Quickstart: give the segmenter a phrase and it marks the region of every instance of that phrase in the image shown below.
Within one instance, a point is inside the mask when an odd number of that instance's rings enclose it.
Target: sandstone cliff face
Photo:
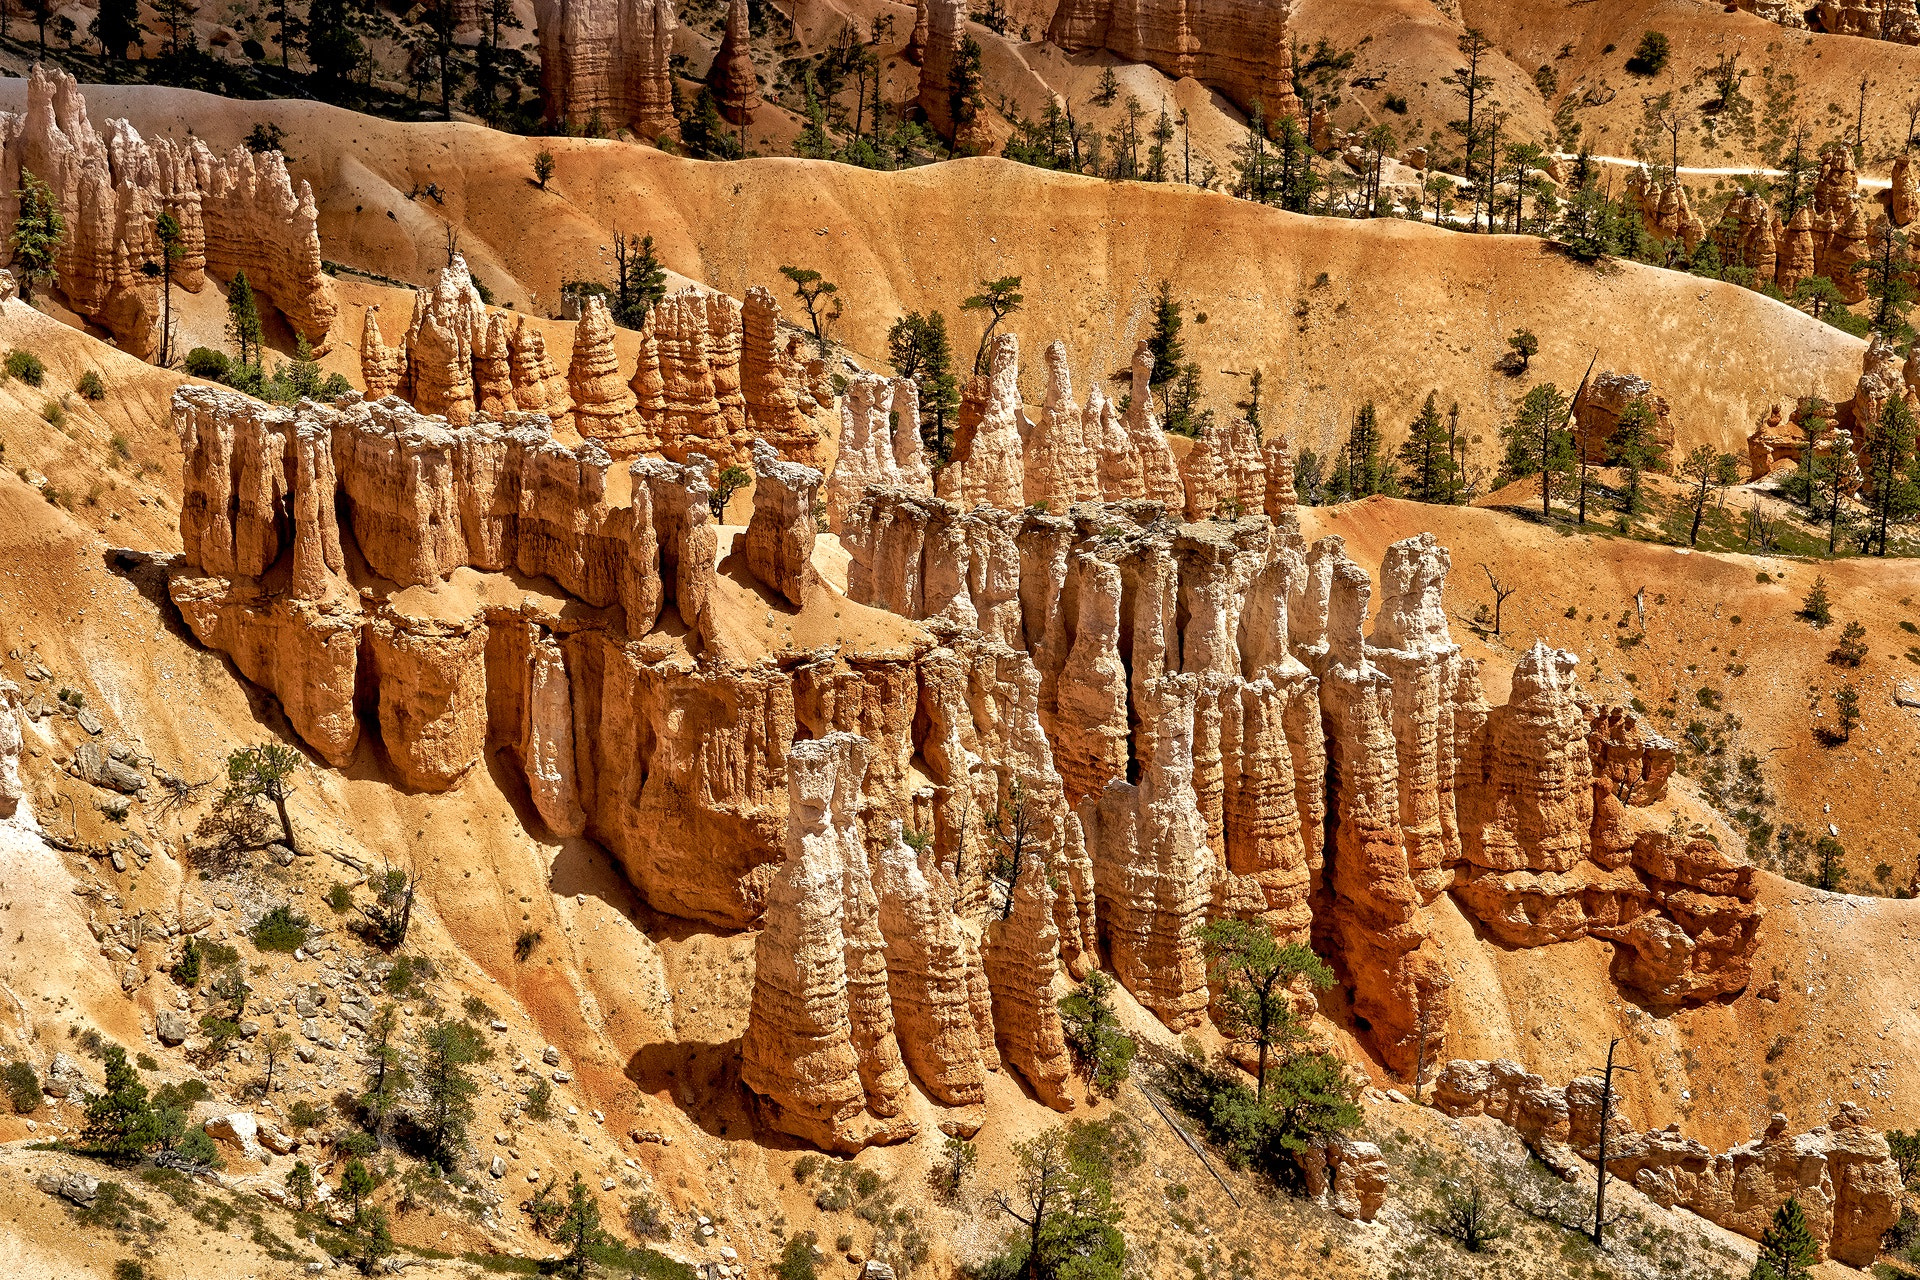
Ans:
[[[1613,434],[1621,413],[1635,401],[1643,402],[1654,414],[1653,440],[1671,457],[1674,438],[1668,402],[1644,379],[1630,373],[1603,371],[1590,380],[1574,406],[1577,437],[1581,449],[1594,466],[1611,463]]]
[[[677,24],[671,0],[541,0],[535,5],[545,117],[549,124],[608,132],[625,128],[650,141],[675,128],[669,63]]]
[[[1869,1125],[1865,1112],[1845,1101],[1828,1125],[1794,1136],[1784,1115],[1775,1115],[1764,1136],[1720,1154],[1680,1134],[1677,1126],[1635,1134],[1616,1110],[1609,1125],[1607,1169],[1665,1207],[1681,1206],[1750,1239],[1759,1239],[1788,1197],[1798,1199],[1823,1257],[1863,1267],[1877,1257],[1880,1237],[1899,1217],[1899,1175],[1884,1137]],[[1510,1061],[1455,1061],[1449,1061],[1432,1086],[1433,1105],[1452,1116],[1487,1114],[1515,1128],[1550,1166],[1571,1175],[1576,1157],[1597,1162],[1603,1082],[1586,1076],[1558,1089]]]
[[[23,744],[19,715],[21,700],[19,686],[0,678],[0,818],[10,818],[15,814],[25,793],[18,766]]]
[[[108,121],[105,137],[93,127],[77,83],[60,68],[37,63],[29,76],[26,112],[0,115],[0,217],[9,228],[17,218],[21,174],[28,171],[48,185],[67,230],[56,254],[57,286],[76,312],[107,327],[123,350],[144,359],[154,351],[162,309],[158,281],[145,270],[161,258],[154,222],[161,211],[173,212],[181,225],[183,257],[175,265],[175,285],[197,294],[208,271],[227,281],[243,269],[256,293],[283,313],[294,330],[323,352],[336,309],[331,283],[322,271],[315,204],[305,182],[296,190],[277,151],[256,155],[241,148],[219,158],[197,139],[183,148],[166,139],[150,144],[125,120]]]
[[[841,426],[833,469],[826,482],[825,497],[829,530],[840,533],[850,512],[870,485],[902,488],[929,495],[933,487],[920,436],[917,390],[911,379],[890,379],[874,374],[858,374],[851,379],[840,406]]]
[[[1245,110],[1259,101],[1269,121],[1301,112],[1293,89],[1287,4],[1280,0],[1261,0],[1257,3],[1228,3],[1223,0],[1125,5],[1109,0],[1066,0],[1055,10],[1047,39],[1072,53],[1106,48],[1127,61],[1149,63],[1175,79],[1191,77],[1226,94]]]
[[[794,606],[804,606],[814,573],[811,564],[816,532],[815,497],[823,481],[819,471],[780,460],[773,448],[762,441],[754,447],[755,500],[753,517],[740,542],[750,574]]]

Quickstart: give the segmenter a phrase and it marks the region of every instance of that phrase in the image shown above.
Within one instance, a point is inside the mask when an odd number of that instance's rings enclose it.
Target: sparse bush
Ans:
[[[254,944],[258,950],[290,953],[305,945],[309,935],[310,921],[286,903],[270,910],[258,920],[251,931]]]
[[[104,381],[98,371],[90,369],[83,373],[76,383],[76,389],[86,400],[98,402],[105,398],[107,391]],[[124,450],[124,438],[116,436],[116,451]]]
[[[172,977],[183,986],[190,988],[196,987],[200,980],[202,971],[203,951],[197,939],[190,935],[183,948],[181,959],[173,965],[170,971]]]
[[[15,1114],[29,1114],[41,1105],[41,1085],[33,1067],[23,1059],[8,1064],[0,1073],[0,1088],[4,1088],[10,1107]]]
[[[1671,56],[1671,42],[1665,34],[1657,31],[1649,31],[1644,33],[1634,52],[1626,61],[1626,69],[1633,74],[1648,77],[1658,75],[1667,65]]]
[[[536,1078],[526,1091],[525,1111],[528,1116],[537,1121],[544,1121],[551,1117],[551,1104],[553,1092],[551,1084],[543,1078]]]
[[[949,1136],[943,1142],[941,1159],[929,1170],[928,1181],[935,1194],[948,1201],[957,1201],[966,1180],[978,1165],[978,1150],[970,1141]]]
[[[1452,1187],[1442,1194],[1437,1211],[1428,1224],[1434,1232],[1459,1244],[1467,1253],[1483,1253],[1491,1251],[1497,1241],[1507,1236],[1511,1230],[1490,1198],[1476,1184],[1466,1193]]]
[[[226,353],[204,347],[195,347],[188,352],[184,361],[185,372],[192,376],[214,381],[225,381],[232,363]]]
[[[1058,1001],[1065,1038],[1079,1070],[1093,1090],[1106,1097],[1113,1098],[1129,1074],[1137,1051],[1134,1040],[1121,1031],[1111,1003],[1114,980],[1099,969],[1092,971],[1078,990]]]
[[[778,1280],[817,1280],[818,1274],[817,1253],[817,1237],[812,1231],[795,1234],[787,1239],[775,1269]]]
[[[33,387],[41,386],[45,377],[45,367],[40,358],[33,352],[18,347],[9,351],[5,359],[5,370],[8,377],[18,379]]]
[[[522,931],[516,938],[514,946],[514,955],[517,962],[524,963],[528,960],[543,939],[542,930],[530,928]]]
[[[351,886],[343,883],[335,883],[324,897],[328,905],[336,914],[342,914],[351,909],[353,902]]]
[[[64,427],[66,420],[66,408],[59,400],[50,398],[44,402],[41,411],[42,418],[51,426],[57,429]]]
[[[467,1017],[476,1022],[490,1022],[496,1018],[496,1013],[484,1000],[474,994],[467,994],[462,1001],[462,1008]]]
[[[1831,600],[1823,574],[1818,575],[1802,602],[1798,615],[1818,628],[1823,628],[1832,622]]]

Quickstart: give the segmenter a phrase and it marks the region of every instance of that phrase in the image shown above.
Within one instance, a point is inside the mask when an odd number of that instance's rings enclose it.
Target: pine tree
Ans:
[[[445,1168],[451,1168],[473,1112],[472,1100],[479,1089],[468,1071],[472,1065],[492,1059],[494,1053],[471,1024],[464,1021],[442,1020],[422,1032],[422,1051],[417,1074],[425,1108],[418,1121],[434,1152]]]
[[[95,18],[89,23],[88,32],[99,42],[103,59],[124,60],[128,46],[140,40],[144,27],[140,22],[138,0],[101,0]]]
[[[651,311],[666,295],[666,273],[655,252],[655,243],[651,235],[636,238],[623,236],[615,231],[616,285],[612,317],[616,325],[635,330],[643,329]]]
[[[1658,420],[1644,399],[1636,397],[1620,413],[1609,440],[1610,461],[1626,473],[1620,500],[1620,511],[1627,516],[1637,515],[1644,505],[1643,472],[1659,463],[1662,448],[1653,434]]]
[[[363,45],[353,26],[355,0],[311,0],[308,9],[306,32],[306,56],[315,78],[321,85],[336,88],[344,86],[362,58]]]
[[[263,329],[262,322],[250,283],[243,269],[237,272],[229,287],[227,336],[237,345],[240,362],[244,365],[258,365],[262,359]]]
[[[1920,487],[1912,474],[1917,431],[1914,415],[1900,395],[1890,396],[1877,419],[1868,424],[1865,457],[1865,499],[1870,518],[1870,549],[1877,555],[1887,555],[1889,527],[1920,512]]]
[[[1501,429],[1507,447],[1501,471],[1501,483],[1536,475],[1542,476],[1542,515],[1551,515],[1550,501],[1556,487],[1563,485],[1576,466],[1574,443],[1567,427],[1568,400],[1555,384],[1548,382],[1531,388],[1516,410],[1514,420]]]
[[[1430,391],[1419,414],[1409,427],[1409,435],[1398,452],[1398,458],[1403,469],[1402,484],[1407,496],[1421,502],[1448,503],[1454,500],[1456,464],[1453,459],[1449,431],[1437,406],[1437,393]]]
[[[591,1266],[590,1249],[603,1241],[600,1209],[596,1198],[590,1192],[577,1169],[572,1175],[566,1210],[555,1232],[555,1239],[565,1245],[567,1251],[562,1262],[562,1272],[579,1280],[585,1280]]]
[[[1341,459],[1341,468],[1334,479],[1347,499],[1356,499],[1378,494],[1397,496],[1397,484],[1381,454],[1382,440],[1374,404],[1369,400],[1355,415]]]
[[[20,189],[14,193],[18,206],[18,213],[10,241],[13,252],[12,272],[18,281],[22,300],[31,304],[35,285],[57,283],[56,256],[67,230],[50,188],[30,171],[22,168]]]
[[[1806,1222],[1803,1209],[1796,1198],[1790,1197],[1775,1213],[1772,1223],[1763,1233],[1756,1263],[1748,1280],[1806,1280],[1818,1253],[1817,1243]]]
[[[911,313],[896,320],[888,334],[889,358],[898,376],[912,380],[917,388],[922,441],[936,469],[944,465],[951,453],[950,421],[956,417],[960,399],[957,380],[952,371],[952,356],[944,315],[936,310],[925,314]]]
[[[140,1080],[137,1070],[128,1062],[125,1049],[113,1044],[104,1051],[105,1086],[103,1092],[88,1100],[86,1107],[85,1136],[87,1142],[112,1158],[126,1159],[137,1155],[152,1142],[153,1114],[146,1086]]]
[[[163,368],[170,364],[172,354],[171,293],[174,269],[185,252],[183,231],[172,211],[164,210],[156,217],[156,237],[161,247],[161,262],[157,264],[162,283],[163,312],[160,341],[158,347],[158,362]]]
[[[1182,304],[1173,298],[1170,281],[1164,278],[1159,282],[1147,345],[1154,362],[1148,386],[1163,395],[1162,417],[1171,418],[1171,391],[1174,381],[1179,377],[1185,358],[1184,344],[1179,335],[1183,326]]]

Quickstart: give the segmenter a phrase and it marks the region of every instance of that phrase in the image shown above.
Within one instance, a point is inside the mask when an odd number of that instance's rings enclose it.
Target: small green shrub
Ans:
[[[536,1078],[526,1091],[526,1114],[534,1120],[543,1121],[551,1116],[552,1087],[544,1078]]]
[[[41,1086],[35,1071],[27,1061],[19,1060],[8,1064],[0,1073],[0,1088],[4,1088],[10,1106],[15,1114],[27,1114],[37,1109],[41,1103]]]
[[[64,405],[58,399],[48,399],[42,405],[41,416],[46,422],[57,429],[63,427],[67,417]]]
[[[81,375],[76,384],[77,391],[88,400],[98,402],[105,398],[107,391],[104,381],[98,371],[90,369]]]
[[[536,929],[528,929],[522,931],[515,940],[514,953],[516,961],[523,963],[528,960],[543,939],[543,931]]]
[[[325,899],[329,907],[337,914],[342,914],[351,909],[354,902],[351,887],[343,883],[336,883],[329,890]]]
[[[183,986],[190,988],[197,987],[202,974],[203,950],[196,938],[189,936],[183,948],[181,959],[170,968],[171,976]]]
[[[215,381],[224,381],[232,363],[226,353],[203,347],[195,347],[185,356],[184,369],[189,375]]]
[[[310,921],[287,905],[283,904],[274,908],[261,917],[251,930],[254,944],[258,950],[291,953],[305,944],[309,935]]]
[[[45,377],[45,366],[37,355],[30,351],[18,348],[9,351],[5,359],[5,370],[8,377],[18,379],[30,386],[37,387],[43,384]]]

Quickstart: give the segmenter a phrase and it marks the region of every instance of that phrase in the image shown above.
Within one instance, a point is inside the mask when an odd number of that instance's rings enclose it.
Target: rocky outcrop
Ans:
[[[598,134],[626,128],[649,142],[675,128],[670,62],[677,25],[671,0],[538,0],[533,10],[539,43],[544,114],[548,124]]]
[[[1849,35],[1910,45],[1920,45],[1920,11],[1911,0],[1820,0],[1806,16],[1818,30],[1832,34]]]
[[[13,817],[25,792],[19,772],[19,761],[23,746],[19,715],[21,697],[18,685],[0,678],[0,818]]]
[[[746,424],[754,437],[767,440],[785,459],[825,470],[828,464],[827,445],[840,426],[826,360],[809,354],[812,345],[808,336],[793,327],[783,328],[780,308],[766,287],[750,287],[740,308],[741,330],[738,383],[745,408]]]
[[[922,45],[916,102],[937,134],[952,141],[957,154],[982,155],[992,152],[996,145],[987,122],[984,91],[968,101],[955,91],[954,67],[966,38],[967,9],[962,0],[925,0],[925,35]],[[914,35],[919,36],[922,27],[917,16]]]
[[[748,0],[730,0],[723,36],[707,77],[719,112],[730,124],[750,125],[761,103],[757,74],[751,56],[751,40]]]
[[[873,880],[857,818],[868,743],[853,735],[837,734],[794,745],[788,754],[789,801],[785,860],[769,887],[755,954],[755,981],[748,1023],[741,1045],[741,1078],[771,1125],[830,1150],[852,1153],[869,1144],[905,1140],[917,1129],[903,1113],[908,1082],[895,1033],[886,950]]]
[[[1300,115],[1300,103],[1293,90],[1288,4],[1281,0],[1257,0],[1253,3],[1228,3],[1224,0],[1200,0],[1193,4],[1157,1],[1126,7],[1111,0],[1066,0],[1055,11],[1047,33],[1048,40],[1073,54],[1105,48],[1127,61],[1149,63],[1176,80],[1191,77],[1227,95],[1246,111],[1259,102],[1268,120]]]
[[[936,478],[936,493],[966,510],[986,506],[1018,511],[1024,504],[1026,470],[1022,442],[1032,429],[1024,416],[1018,384],[1018,341],[1014,334],[999,334],[993,341],[989,363],[987,396],[977,421],[964,422],[955,440],[952,457]]]
[[[1099,417],[1090,404],[1084,412],[1074,401],[1065,344],[1057,340],[1046,347],[1047,391],[1040,422],[1032,424],[1024,454],[1024,495],[1026,503],[1063,508],[1075,502],[1100,500],[1097,459],[1099,447]]]
[[[858,374],[851,378],[840,404],[841,426],[833,468],[826,482],[825,497],[829,531],[839,534],[850,511],[871,485],[901,488],[929,495],[933,486],[921,442],[917,390],[911,379],[891,379],[875,374]]]
[[[582,436],[597,442],[615,456],[633,456],[655,446],[642,424],[634,394],[621,376],[613,339],[613,322],[604,297],[588,296],[575,336],[567,380],[575,427]]]
[[[1185,494],[1175,459],[1154,413],[1151,378],[1154,362],[1147,341],[1143,340],[1136,347],[1132,362],[1132,391],[1125,420],[1130,453],[1139,459],[1141,495],[1171,512],[1185,510]]]
[[[331,283],[321,270],[316,207],[307,184],[293,185],[279,152],[254,153],[239,147],[219,158],[197,138],[182,146],[165,138],[150,144],[125,120],[108,121],[104,135],[94,129],[76,81],[57,67],[37,63],[28,77],[26,112],[0,115],[0,219],[10,228],[16,220],[23,172],[47,183],[67,231],[55,254],[56,284],[74,310],[108,329],[123,349],[144,359],[155,349],[161,310],[157,267],[162,255],[154,221],[166,210],[181,224],[181,258],[175,263],[175,285],[199,292],[208,271],[225,281],[244,270],[255,293],[282,312],[291,327],[323,352],[337,308]]]
[[[461,255],[455,254],[447,267],[440,270],[432,287],[417,291],[406,337],[406,366],[409,376],[408,399],[424,413],[443,416],[456,427],[473,421],[476,404],[473,358],[487,325],[486,307]]]
[[[1838,423],[1852,434],[1857,452],[1863,452],[1889,401],[1902,398],[1910,409],[1920,409],[1920,363],[1909,358],[1904,362],[1894,342],[1886,334],[1872,333],[1862,360],[1862,371],[1852,399],[1842,410]]]
[[[1391,1174],[1378,1145],[1341,1136],[1323,1147],[1308,1148],[1299,1161],[1307,1194],[1313,1201],[1350,1220],[1372,1222],[1383,1204],[1391,1184]]]
[[[1644,168],[1634,171],[1629,180],[1628,195],[1637,201],[1645,227],[1657,240],[1681,242],[1690,254],[1706,236],[1706,226],[1692,209],[1685,186],[1673,178],[1656,179]]]
[[[364,314],[361,347],[361,365],[363,385],[367,399],[381,399],[400,392],[407,382],[406,354],[404,346],[390,347],[385,342],[378,321],[379,305],[369,305]]]
[[[822,482],[821,474],[814,469],[782,461],[766,442],[756,442],[753,453],[755,485],[753,515],[739,542],[749,572],[761,583],[796,607],[804,606],[815,575],[811,564],[816,533],[815,500]]]
[[[1920,166],[1914,165],[1912,152],[1903,152],[1894,162],[1890,172],[1890,185],[1885,197],[1887,217],[1895,227],[1906,227],[1920,216]]]
[[[1614,458],[1613,437],[1619,418],[1629,405],[1637,401],[1644,403],[1654,416],[1650,442],[1665,455],[1670,455],[1674,445],[1674,429],[1669,419],[1670,407],[1647,380],[1631,373],[1603,371],[1589,380],[1573,407],[1578,442],[1586,457],[1595,465],[1610,465]]]
[[[1680,1206],[1750,1239],[1760,1239],[1787,1198],[1798,1199],[1821,1257],[1866,1267],[1878,1256],[1880,1238],[1900,1214],[1899,1176],[1884,1136],[1870,1126],[1865,1111],[1845,1101],[1827,1126],[1791,1135],[1787,1116],[1777,1114],[1762,1137],[1720,1153],[1681,1135],[1677,1125],[1636,1134],[1616,1109],[1609,1121],[1607,1169],[1664,1207]],[[1604,1085],[1597,1077],[1582,1077],[1559,1089],[1510,1061],[1455,1060],[1449,1062],[1431,1086],[1434,1105],[1451,1116],[1487,1115],[1514,1127],[1548,1165],[1572,1177],[1576,1157],[1591,1163],[1599,1159],[1599,1121]]]

